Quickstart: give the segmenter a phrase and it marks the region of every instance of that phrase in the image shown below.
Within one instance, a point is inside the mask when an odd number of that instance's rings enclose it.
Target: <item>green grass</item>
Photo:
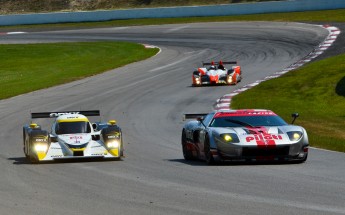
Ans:
[[[0,45],[0,82],[1,88],[0,95],[0,99],[12,97],[17,95],[52,86],[69,82],[100,73],[134,62],[142,60],[152,56],[157,53],[158,49],[146,49],[143,45],[123,42],[82,42],[78,43],[66,43],[13,45]]]
[[[289,72],[281,77],[264,82],[253,88],[238,95],[233,98],[231,107],[235,109],[242,108],[259,108],[270,109],[282,116],[286,121],[291,122],[291,113],[295,112],[299,112],[300,116],[295,123],[306,127],[309,137],[311,146],[345,152],[345,54],[309,64],[297,70]]]

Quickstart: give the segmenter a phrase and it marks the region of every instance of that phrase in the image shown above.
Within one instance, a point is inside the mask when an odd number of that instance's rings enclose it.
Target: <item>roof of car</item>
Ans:
[[[260,109],[241,109],[237,110],[224,110],[216,111],[214,118],[226,117],[231,116],[276,116],[277,114],[270,110]]]
[[[81,114],[64,114],[66,115],[61,115],[58,117],[57,117],[56,121],[59,122],[81,122],[79,121],[85,122],[89,122],[88,118],[85,116]]]

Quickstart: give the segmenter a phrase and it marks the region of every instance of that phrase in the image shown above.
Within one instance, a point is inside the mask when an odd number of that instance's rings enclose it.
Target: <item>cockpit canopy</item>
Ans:
[[[86,133],[91,133],[91,127],[89,122],[81,121],[76,121],[72,122],[57,122],[55,128],[55,133],[59,135],[63,134],[67,134]]]
[[[54,130],[57,135],[66,134],[88,133],[91,133],[92,129],[88,119],[84,115],[78,114],[66,114],[68,115],[63,115],[58,117],[56,120],[55,126]]]

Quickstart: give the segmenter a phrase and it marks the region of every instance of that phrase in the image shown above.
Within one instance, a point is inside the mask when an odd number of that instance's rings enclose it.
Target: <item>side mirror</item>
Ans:
[[[50,134],[50,141],[53,142],[58,142],[57,136],[55,136]]]
[[[116,123],[116,120],[109,120],[108,123],[110,125],[116,125],[117,121]]]
[[[297,118],[298,116],[299,118],[299,114],[297,113],[293,113],[292,115],[293,119],[291,124],[295,124],[294,123]]]
[[[197,117],[197,119],[196,117],[197,121],[202,122],[204,118],[202,117]]]
[[[99,126],[95,123],[92,123],[92,127],[94,131],[97,131],[98,127]]]

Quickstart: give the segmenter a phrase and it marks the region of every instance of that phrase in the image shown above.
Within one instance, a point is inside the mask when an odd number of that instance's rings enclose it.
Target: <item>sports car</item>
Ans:
[[[306,130],[302,126],[293,125],[294,121],[298,117],[298,113],[293,114],[293,122],[289,124],[271,110],[246,109],[240,110],[228,110],[216,111],[206,114],[184,114],[185,119],[194,119],[186,123],[183,128],[181,141],[182,145],[183,156],[187,160],[199,159],[204,160],[209,164],[213,164],[220,161],[285,161],[303,162],[307,160],[309,143]]]
[[[24,146],[23,148],[25,156],[33,163],[38,163],[44,161],[51,161],[65,159],[96,158],[113,159],[120,159],[123,155],[123,141],[121,128],[117,125],[115,120],[111,120],[107,123],[103,122],[97,122],[91,123],[86,116],[100,116],[100,110],[93,110],[89,111],[73,111],[53,112],[31,113],[31,119],[44,118],[54,118],[51,128],[51,132],[42,129],[40,125],[32,122],[28,125],[23,126],[23,140]]]
[[[237,64],[237,62],[236,61],[226,62],[218,61],[220,62],[216,63],[212,61],[211,63],[203,63],[203,67],[199,68],[195,71],[193,72],[192,79],[192,86],[212,85],[221,84],[230,85],[234,85],[241,81],[242,78],[242,74],[241,67],[237,65],[233,66],[232,67],[228,69],[224,67],[224,65],[229,64]],[[210,66],[208,68],[204,67],[206,66]]]

